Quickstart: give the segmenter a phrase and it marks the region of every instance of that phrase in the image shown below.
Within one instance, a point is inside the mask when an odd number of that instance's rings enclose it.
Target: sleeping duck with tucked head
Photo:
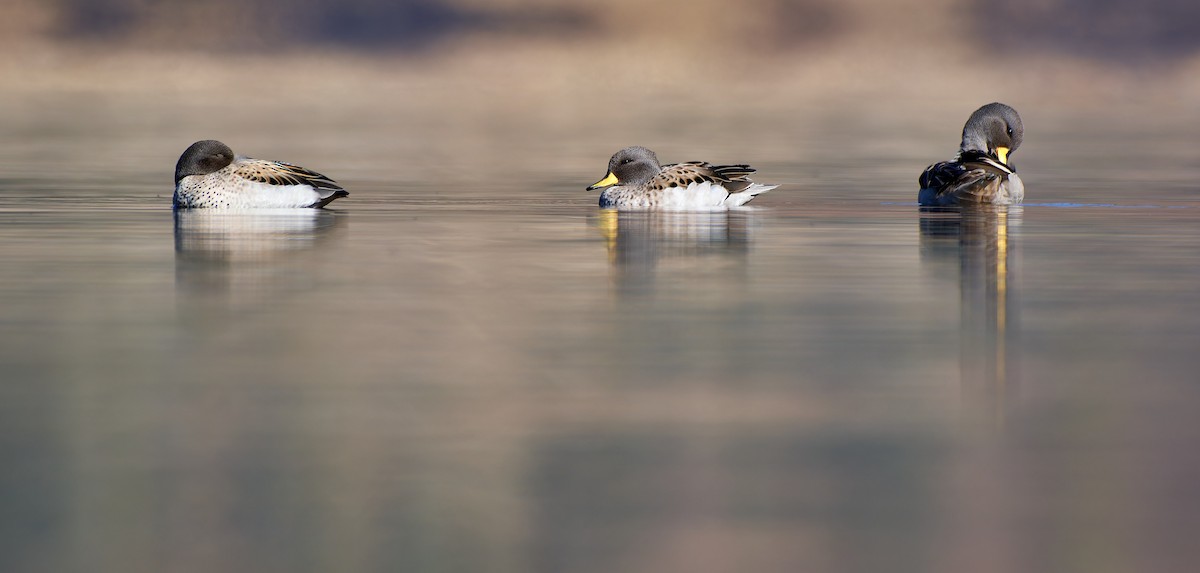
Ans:
[[[175,171],[175,189],[173,201],[174,208],[207,208],[238,209],[322,207],[335,199],[347,196],[348,192],[331,179],[319,173],[298,166],[276,161],[262,160],[236,155],[226,144],[213,140],[203,140],[190,145],[178,160]]]

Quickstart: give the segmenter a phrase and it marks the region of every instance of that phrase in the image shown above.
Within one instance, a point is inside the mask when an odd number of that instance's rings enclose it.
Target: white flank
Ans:
[[[309,207],[319,202],[321,196],[311,185],[275,185],[238,178],[223,178],[220,172],[203,177],[191,176],[183,178],[176,190],[175,201],[177,206],[188,208],[242,209],[281,208]]]
[[[250,182],[238,192],[229,196],[230,208],[284,208],[307,207],[319,201],[319,195],[311,185],[275,185],[257,182]]]
[[[663,210],[721,210],[742,205],[750,200],[756,195],[776,187],[766,185],[752,184],[748,190],[740,193],[731,194],[721,185],[706,181],[697,183],[692,183],[685,187],[672,187],[663,190],[656,207]]]

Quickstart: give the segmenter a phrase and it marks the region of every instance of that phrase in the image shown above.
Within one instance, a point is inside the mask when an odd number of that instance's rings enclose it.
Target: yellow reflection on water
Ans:
[[[1006,402],[1007,382],[1007,349],[1006,345],[1007,329],[1008,236],[1008,211],[1004,210],[997,213],[995,270],[996,282],[996,315],[997,333],[995,337],[996,353],[994,362],[997,370],[996,381],[996,389],[998,394],[997,405],[998,410]],[[1006,418],[1001,410],[995,413],[998,425],[1003,428]]]
[[[717,261],[730,260],[742,264],[751,240],[751,230],[756,219],[753,211],[737,212],[673,212],[669,211],[625,212],[610,210],[600,210],[591,223],[598,231],[604,242],[613,281],[619,293],[648,292],[654,289],[656,275],[665,267],[671,269],[687,269],[700,260],[706,260],[705,268],[717,268],[710,265]],[[720,281],[729,277],[722,275],[713,278]],[[691,269],[699,273],[703,269]]]
[[[959,339],[961,384],[968,412],[985,416],[987,425],[1001,431],[1006,427],[1007,405],[1015,397],[1011,394],[1016,382],[1014,365],[1018,359],[1012,343],[1020,337],[1017,307],[1011,301],[1016,295],[1013,260],[1019,256],[1020,245],[1009,231],[1020,225],[1022,211],[1020,207],[951,208],[922,210],[920,224],[923,260],[931,264],[942,260],[957,264],[960,322]]]

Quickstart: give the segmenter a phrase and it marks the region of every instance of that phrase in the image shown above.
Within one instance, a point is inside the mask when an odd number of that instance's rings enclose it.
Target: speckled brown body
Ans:
[[[176,187],[172,202],[176,208],[278,208],[321,207],[348,193],[327,176],[286,163],[235,156],[227,146],[212,139],[195,143],[184,152],[176,166]]]
[[[756,184],[747,177],[756,171],[747,165],[714,165],[704,162],[688,162],[663,166],[659,164],[656,155],[648,149],[634,146],[618,151],[610,160],[608,177],[588,189],[603,188],[599,201],[600,207],[622,209],[717,210],[740,206],[757,196],[778,186]]]

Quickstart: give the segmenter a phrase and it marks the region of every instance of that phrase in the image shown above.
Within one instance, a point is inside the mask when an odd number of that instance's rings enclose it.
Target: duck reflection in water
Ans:
[[[260,209],[235,211],[223,210],[176,210],[174,214],[176,263],[176,291],[190,306],[208,300],[228,303],[241,301],[252,304],[282,293],[306,289],[305,268],[314,264],[313,250],[331,239],[347,218],[345,214],[319,209]]]
[[[697,260],[704,259],[705,269],[711,270],[713,261],[731,261],[741,269],[750,243],[756,214],[750,210],[699,212],[673,211],[631,211],[599,210],[592,222],[605,242],[612,275],[618,293],[628,295],[653,293],[657,274],[665,269],[687,272]],[[722,273],[727,267],[719,266]]]
[[[1017,301],[1017,270],[1020,260],[1019,230],[1023,208],[985,205],[942,208],[923,208],[920,215],[920,237],[921,259],[925,265],[940,268],[957,266],[961,316],[959,337],[961,382],[968,412],[979,415],[1001,430],[1004,426],[1008,403],[1016,397],[1018,378],[1020,325]]]

